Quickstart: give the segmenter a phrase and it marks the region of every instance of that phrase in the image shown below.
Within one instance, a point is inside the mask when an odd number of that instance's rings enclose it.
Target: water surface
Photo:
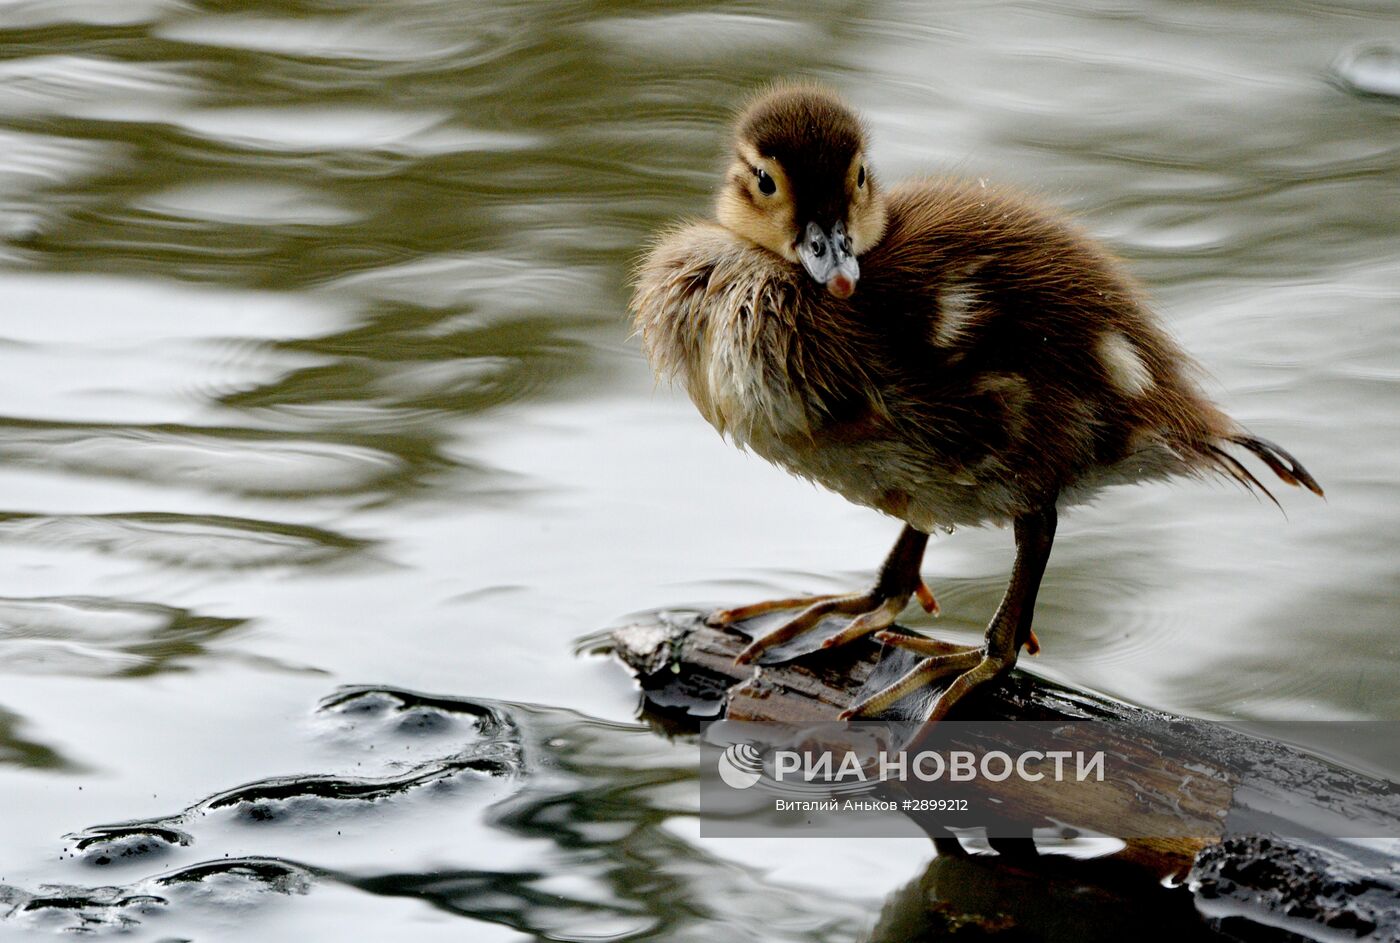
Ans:
[[[706,212],[728,112],[749,89],[777,75],[810,75],[837,85],[866,113],[885,178],[946,169],[1018,185],[1070,210],[1130,262],[1175,334],[1209,369],[1209,389],[1237,418],[1299,455],[1328,490],[1328,503],[1287,494],[1287,517],[1225,485],[1182,484],[1120,491],[1064,519],[1037,613],[1043,674],[1153,707],[1224,719],[1393,718],[1400,714],[1399,553],[1400,255],[1400,103],[1350,91],[1331,70],[1349,50],[1400,39],[1400,20],[1390,3],[947,2],[664,4],[598,2],[10,0],[0,3],[0,531],[0,883],[14,909],[0,931],[126,928],[139,938],[343,938],[856,940],[872,926],[883,898],[921,873],[932,852],[922,840],[823,845],[700,840],[687,748],[634,721],[635,694],[610,662],[574,656],[574,639],[646,608],[732,602],[867,581],[898,527],[722,445],[679,393],[655,388],[625,319],[626,271],[650,232],[675,217]],[[945,605],[939,632],[972,640],[992,611],[1010,567],[1010,534],[976,530],[933,541],[924,571]],[[85,907],[46,906],[55,884]]]

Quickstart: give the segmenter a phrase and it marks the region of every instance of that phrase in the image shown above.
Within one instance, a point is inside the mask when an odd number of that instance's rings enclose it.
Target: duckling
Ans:
[[[712,613],[710,623],[724,626],[783,609],[798,612],[738,655],[744,664],[834,615],[851,617],[824,648],[869,636],[923,656],[907,674],[840,716],[873,716],[924,685],[952,676],[926,718],[939,721],[967,694],[1007,673],[1021,648],[1038,649],[1031,618],[1061,511],[1091,498],[1107,486],[1178,476],[1226,476],[1278,502],[1229,447],[1251,452],[1283,482],[1323,495],[1315,479],[1283,448],[1248,433],[1208,400],[1194,380],[1195,364],[1163,330],[1114,258],[1088,236],[1020,195],[973,181],[928,178],[883,187],[869,159],[863,124],[837,94],[820,86],[787,84],[760,93],[739,113],[713,219],[683,224],[661,235],[638,266],[631,307],[646,354],[660,376],[679,380],[704,418],[731,441],[856,503],[905,522],[869,591],[775,600]],[[980,646],[956,646],[885,630],[916,595],[931,612],[937,607],[918,570],[934,528],[1010,523],[1017,549],[1009,585]]]

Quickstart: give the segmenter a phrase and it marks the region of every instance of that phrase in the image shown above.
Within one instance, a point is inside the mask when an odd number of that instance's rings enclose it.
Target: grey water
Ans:
[[[899,527],[726,447],[677,391],[656,387],[629,332],[626,274],[650,233],[674,218],[707,212],[730,110],[764,80],[800,74],[836,85],[866,114],[884,179],[948,171],[1014,184],[1066,209],[1128,261],[1172,331],[1207,367],[1209,392],[1249,427],[1296,453],[1329,495],[1282,494],[1286,516],[1231,487],[1189,482],[1118,491],[1065,519],[1039,602],[1035,672],[1139,704],[1218,720],[1393,719],[1400,715],[1400,240],[1399,10],[1388,0],[1340,2],[739,2],[723,4],[522,0],[0,0],[0,933],[124,933],[129,939],[856,940],[871,932],[884,901],[922,873],[934,851],[925,840],[720,842],[698,836],[691,748],[638,721],[631,682],[609,659],[576,655],[576,640],[646,609],[738,602],[866,582]],[[945,615],[909,623],[963,642],[978,637],[1010,569],[1009,533],[966,529],[934,540],[924,568]]]

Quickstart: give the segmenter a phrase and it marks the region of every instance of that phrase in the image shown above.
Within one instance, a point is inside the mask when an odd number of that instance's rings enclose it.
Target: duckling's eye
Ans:
[[[864,166],[861,164],[858,174],[857,187],[863,187],[866,180],[866,172]]]
[[[773,179],[767,172],[760,168],[754,168],[754,172],[758,180],[758,186],[761,192],[766,195],[772,195],[776,190],[776,183]]]

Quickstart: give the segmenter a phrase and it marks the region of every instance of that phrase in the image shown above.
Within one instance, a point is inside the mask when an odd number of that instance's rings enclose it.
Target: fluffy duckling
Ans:
[[[918,572],[929,534],[936,527],[1011,523],[1017,551],[1008,589],[979,647],[961,647],[884,632],[877,639],[926,656],[906,675],[841,716],[872,716],[926,683],[952,675],[954,679],[934,702],[928,720],[941,719],[964,695],[1010,670],[1021,647],[1037,648],[1031,625],[1035,598],[1053,544],[1058,510],[1083,502],[1108,485],[1177,476],[1225,475],[1274,498],[1228,448],[1247,449],[1283,481],[1323,494],[1313,477],[1281,447],[1247,434],[1204,396],[1192,379],[1193,361],[1166,335],[1109,254],[1079,231],[1017,196],[971,182],[920,178],[884,189],[870,164],[862,122],[835,94],[818,86],[780,86],[756,97],[739,115],[713,221],[691,222],[662,235],[640,265],[631,306],[646,352],[659,375],[679,379],[706,420],[734,442],[853,501],[906,522],[870,591],[852,594],[776,600],[711,614],[714,624],[729,624],[776,610],[801,610],[739,655],[745,663],[836,613],[852,618],[825,646],[842,644],[890,626],[912,597],[936,606]]]

